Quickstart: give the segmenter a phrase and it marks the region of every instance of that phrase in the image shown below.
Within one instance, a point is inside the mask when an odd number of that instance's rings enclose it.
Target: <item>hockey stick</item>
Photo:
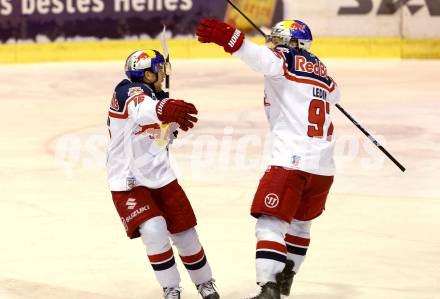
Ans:
[[[335,104],[336,107],[365,135],[366,135],[368,139],[386,155],[399,169],[403,172],[407,169],[385,149],[373,136],[356,121],[349,113],[338,104]]]
[[[226,1],[238,12],[255,28],[258,32],[266,38],[267,38],[266,34],[250,19],[232,2],[229,0]]]
[[[170,57],[167,46],[166,35],[166,27],[164,24],[163,29],[161,39],[162,46],[165,59],[165,61],[167,65],[166,67],[170,67]],[[168,92],[169,92],[170,84],[170,75],[168,74],[166,74],[165,82],[165,86]]]
[[[366,135],[368,139],[386,155],[399,169],[403,172],[407,169],[389,153],[375,138],[356,121],[349,113],[338,104],[335,104],[336,107],[355,125],[360,131]],[[267,40],[267,35],[251,20],[233,3],[229,0],[225,0],[242,16]]]
[[[170,55],[167,46],[166,31],[166,27],[167,26],[163,25],[163,29],[161,37],[161,41],[163,52],[165,59],[165,64],[166,62],[165,68],[170,68],[169,72],[170,71],[171,71],[170,59]],[[166,90],[169,96],[170,92],[170,76],[167,71],[166,73],[165,82],[165,86]],[[170,144],[172,144],[173,140],[177,138],[178,132],[176,129],[174,132],[173,130],[173,136],[175,136],[171,138]]]

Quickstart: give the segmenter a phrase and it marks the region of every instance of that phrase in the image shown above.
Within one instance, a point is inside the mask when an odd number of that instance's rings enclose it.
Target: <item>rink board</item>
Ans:
[[[27,63],[61,61],[100,61],[125,59],[129,52],[137,49],[146,48],[161,49],[160,40],[127,40],[121,41],[79,42],[37,43],[24,43],[0,45],[0,63]],[[418,40],[414,39],[386,38],[317,38],[312,47],[312,51],[321,57],[362,58],[420,58],[427,59],[440,58],[440,39],[424,39]],[[177,39],[169,41],[169,48],[172,58],[225,58],[230,57],[222,49],[215,45],[200,44],[194,39]],[[262,38],[252,39],[260,44],[265,43]]]

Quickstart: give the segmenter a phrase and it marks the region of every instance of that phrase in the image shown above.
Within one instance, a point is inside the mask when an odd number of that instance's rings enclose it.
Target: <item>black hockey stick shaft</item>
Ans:
[[[229,0],[226,1],[242,16],[255,28],[258,32],[266,38],[267,38],[266,34],[251,20],[231,1]]]
[[[399,169],[403,172],[407,169],[396,159],[377,141],[374,137],[357,122],[349,113],[338,104],[335,104],[336,107],[354,124],[363,134],[367,136],[367,138],[383,152]]]
[[[407,169],[385,149],[376,139],[357,122],[349,113],[338,104],[334,105],[357,127],[360,131],[366,135],[368,139],[386,155],[399,169],[403,172]],[[266,34],[251,20],[234,4],[229,0],[226,1],[249,22],[260,34],[266,38],[267,38]]]

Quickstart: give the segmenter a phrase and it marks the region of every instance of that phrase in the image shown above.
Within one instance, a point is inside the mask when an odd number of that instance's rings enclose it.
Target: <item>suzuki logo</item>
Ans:
[[[424,0],[426,5],[421,4],[410,4],[415,0],[381,0],[379,7],[376,14],[379,15],[393,15],[405,6],[409,9],[411,15],[415,15],[418,12],[424,7],[427,6],[429,12],[431,16],[440,16],[440,0]],[[354,0],[357,2],[357,6],[341,7],[338,12],[338,15],[365,15],[370,13],[373,9],[373,0]]]
[[[130,198],[126,201],[126,205],[129,210],[133,210],[135,208],[136,204],[136,199],[134,198]]]

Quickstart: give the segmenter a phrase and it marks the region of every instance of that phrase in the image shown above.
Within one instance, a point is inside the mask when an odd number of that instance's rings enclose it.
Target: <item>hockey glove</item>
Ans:
[[[245,37],[243,33],[237,29],[227,24],[214,19],[199,19],[199,25],[196,29],[196,34],[198,37],[198,41],[205,43],[209,43],[213,42],[223,47],[225,51],[232,54],[240,48],[243,43]]]
[[[176,122],[182,130],[187,131],[194,126],[198,119],[190,114],[196,115],[198,112],[194,105],[181,100],[167,99],[163,99],[158,102],[156,106],[156,112],[159,119],[161,121],[164,123],[169,123]]]

